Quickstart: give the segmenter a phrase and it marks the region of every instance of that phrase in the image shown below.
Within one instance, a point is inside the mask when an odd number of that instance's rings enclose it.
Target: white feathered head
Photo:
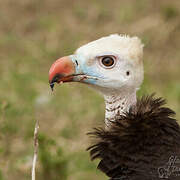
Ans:
[[[142,58],[143,54],[143,45],[138,37],[131,37],[124,35],[113,34],[109,36],[98,39],[80,47],[81,48],[77,49],[73,55],[68,56],[58,59],[52,66],[49,72],[49,81],[52,88],[55,82],[59,83],[62,82],[80,82],[89,84],[104,93],[109,92],[115,91],[119,91],[134,90],[139,88],[143,80],[143,62]]]

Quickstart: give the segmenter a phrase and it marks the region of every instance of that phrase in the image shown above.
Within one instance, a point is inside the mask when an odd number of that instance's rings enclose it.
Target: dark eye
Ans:
[[[104,66],[109,67],[113,66],[114,64],[114,59],[112,57],[106,56],[107,57],[103,57],[101,61]]]

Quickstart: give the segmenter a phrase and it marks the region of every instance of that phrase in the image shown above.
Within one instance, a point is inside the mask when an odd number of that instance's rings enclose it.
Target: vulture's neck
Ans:
[[[125,112],[127,112],[131,106],[136,104],[136,90],[135,90],[131,92],[113,92],[115,93],[105,94],[104,96],[106,108],[105,113],[105,122],[107,127],[110,121],[114,121],[121,115]]]

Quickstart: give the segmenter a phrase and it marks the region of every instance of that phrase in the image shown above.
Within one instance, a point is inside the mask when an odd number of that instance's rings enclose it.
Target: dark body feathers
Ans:
[[[118,179],[121,180],[156,180],[161,179],[176,180],[180,180],[180,127],[175,119],[171,118],[176,114],[172,110],[163,106],[166,101],[160,98],[156,99],[152,95],[138,100],[136,105],[114,122],[112,122],[110,129],[106,130],[102,128],[95,129],[94,132],[88,133],[96,138],[95,144],[88,148],[92,160],[99,158],[100,162],[98,168],[108,176],[112,180]],[[175,166],[176,169],[172,170]]]

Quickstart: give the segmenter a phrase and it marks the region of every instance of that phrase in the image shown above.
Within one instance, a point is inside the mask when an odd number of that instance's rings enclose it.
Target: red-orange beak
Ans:
[[[69,56],[65,56],[67,57],[63,57],[55,61],[51,67],[49,73],[49,82],[52,90],[53,90],[54,84],[55,83],[65,82],[69,82],[73,80],[73,76],[75,73],[75,66],[73,62],[72,61]]]

